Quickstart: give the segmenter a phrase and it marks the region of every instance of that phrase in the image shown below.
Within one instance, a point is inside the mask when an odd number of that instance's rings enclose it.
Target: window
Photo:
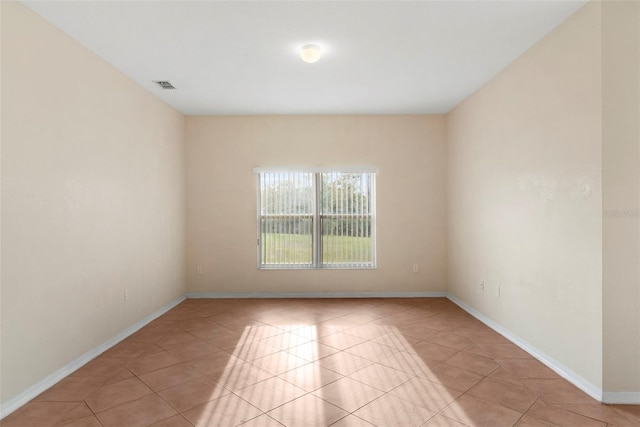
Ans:
[[[294,171],[256,169],[258,176],[258,264],[260,269],[311,269],[315,268],[342,269],[366,269],[375,268],[375,184],[376,173],[372,171]]]

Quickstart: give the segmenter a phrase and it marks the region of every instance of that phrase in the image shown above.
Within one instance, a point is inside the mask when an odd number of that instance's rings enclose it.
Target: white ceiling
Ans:
[[[445,113],[471,94],[583,5],[585,1],[332,1],[227,1],[112,1],[23,1],[26,5],[154,94],[184,114],[368,114]],[[303,63],[299,57],[299,48],[306,43],[317,43],[323,50],[323,56],[317,64]],[[160,89],[152,80],[168,80],[177,88],[174,92]]]

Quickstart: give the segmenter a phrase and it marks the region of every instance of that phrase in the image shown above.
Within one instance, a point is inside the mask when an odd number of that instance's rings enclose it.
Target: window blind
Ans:
[[[265,269],[292,268],[339,268],[352,269],[375,268],[375,172],[359,172],[325,171],[319,172],[258,169],[258,267]]]

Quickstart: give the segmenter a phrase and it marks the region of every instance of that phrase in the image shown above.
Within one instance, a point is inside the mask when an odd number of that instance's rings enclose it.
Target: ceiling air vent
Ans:
[[[154,81],[155,83],[159,85],[162,89],[169,90],[175,89],[175,87],[168,81]]]

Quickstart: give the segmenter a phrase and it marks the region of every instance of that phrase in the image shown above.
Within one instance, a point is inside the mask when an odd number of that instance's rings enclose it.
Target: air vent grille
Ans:
[[[157,84],[163,89],[168,90],[172,90],[176,88],[168,81],[153,81]]]

